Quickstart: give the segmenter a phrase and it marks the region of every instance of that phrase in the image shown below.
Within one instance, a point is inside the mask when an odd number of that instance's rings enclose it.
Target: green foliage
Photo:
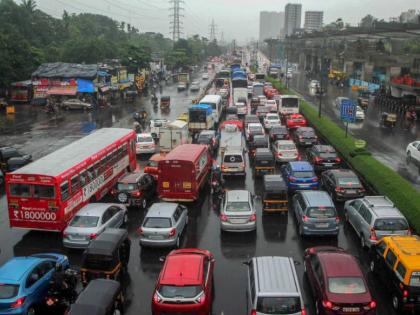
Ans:
[[[301,103],[301,111],[312,125],[316,128],[318,133],[339,151],[343,157],[363,178],[378,194],[388,196],[403,213],[409,221],[411,226],[418,232],[420,232],[420,213],[419,209],[420,201],[420,193],[406,180],[393,170],[383,164],[370,155],[365,149],[361,151],[354,146],[355,140],[352,136],[345,137],[345,131],[343,130],[328,118],[324,116],[319,119],[317,110],[313,106],[302,100]],[[281,90],[285,91],[284,86],[279,82],[273,79],[269,79],[273,86]],[[287,93],[293,93],[291,90]]]

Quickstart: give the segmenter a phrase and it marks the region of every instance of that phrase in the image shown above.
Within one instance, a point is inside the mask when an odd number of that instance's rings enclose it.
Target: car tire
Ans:
[[[401,302],[399,298],[396,294],[393,294],[392,297],[392,305],[394,309],[397,313],[400,313],[401,311]]]
[[[145,198],[143,198],[141,202],[141,207],[142,209],[146,209],[147,207],[147,199]]]
[[[376,269],[374,260],[371,260],[369,266],[371,272],[374,273],[375,273]]]
[[[367,247],[365,238],[363,234],[361,235],[360,236],[360,240],[362,249],[365,249]]]
[[[27,315],[35,315],[36,313],[34,306],[30,306],[27,311],[26,314]]]

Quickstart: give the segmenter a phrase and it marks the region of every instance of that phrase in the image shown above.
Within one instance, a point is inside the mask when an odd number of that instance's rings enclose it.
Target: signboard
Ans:
[[[366,141],[362,140],[356,140],[354,144],[356,148],[361,149],[366,147]]]
[[[340,119],[346,122],[355,122],[356,118],[356,104],[354,101],[346,99],[342,100],[340,108]]]

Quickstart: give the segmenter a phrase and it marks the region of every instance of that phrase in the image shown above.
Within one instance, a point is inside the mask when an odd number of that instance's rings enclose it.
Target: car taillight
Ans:
[[[299,136],[299,140],[300,138],[302,141],[303,137],[304,136]]]
[[[376,303],[375,301],[371,301],[371,302],[363,307],[365,309],[363,310],[368,310],[375,309],[376,307]]]
[[[375,230],[372,228],[370,232],[370,240],[375,241],[377,241],[377,238]]]
[[[403,297],[406,298],[407,298],[409,294],[408,290],[403,290]]]
[[[289,176],[289,181],[291,182],[295,182],[296,180],[296,178],[292,176]]]
[[[153,301],[156,303],[160,303],[162,299],[161,299],[157,293],[155,293],[153,297]]]
[[[141,192],[140,191],[136,191],[132,193],[132,196],[136,197],[140,197],[141,196]]]
[[[336,219],[336,223],[339,223],[340,221],[340,219],[337,215]]]
[[[337,192],[343,192],[346,190],[342,187],[336,187],[335,190]]]
[[[328,301],[323,301],[322,303],[323,307],[327,308],[328,309],[335,310],[333,311],[339,310],[339,307],[334,305],[332,302],[327,300]]]
[[[63,238],[67,238],[68,237],[68,233],[64,231],[63,231],[62,235],[63,233]]]
[[[303,217],[302,215],[302,219],[304,222],[308,222],[309,219],[308,216],[304,215]]]
[[[97,237],[97,233],[91,233],[89,236],[89,237],[91,240],[96,238]]]
[[[250,223],[251,222],[255,222],[256,220],[256,214],[252,214],[249,218]]]
[[[176,234],[176,228],[172,228],[169,233],[168,236],[171,237],[175,236]]]
[[[341,158],[338,157],[335,159],[337,163],[341,163]]]
[[[307,315],[306,309],[304,308],[302,308],[301,311],[301,315]]]
[[[144,232],[142,228],[140,226],[137,230],[137,234],[142,235]]]
[[[205,302],[206,297],[204,293],[200,295],[200,296],[194,301],[201,304]]]
[[[227,216],[225,214],[221,214],[220,216],[220,220],[223,222],[227,222],[228,220]]]
[[[221,166],[222,171],[224,169],[226,169],[225,165],[222,163]]]
[[[18,308],[22,306],[23,306],[24,302],[26,297],[22,297],[18,298],[15,302],[10,305],[11,308]]]
[[[277,156],[279,156],[279,157],[283,155],[280,151],[279,153],[278,151]]]
[[[257,314],[256,310],[251,310],[251,311],[250,315],[256,315]]]
[[[319,163],[323,161],[322,160],[320,157],[315,157],[314,161],[315,159],[315,163]]]

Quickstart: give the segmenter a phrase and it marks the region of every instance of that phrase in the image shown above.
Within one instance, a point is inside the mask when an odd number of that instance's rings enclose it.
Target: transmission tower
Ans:
[[[210,40],[211,42],[215,40],[216,38],[216,25],[214,21],[214,19],[213,19],[211,24],[210,25]]]
[[[179,40],[180,36],[182,33],[182,22],[179,18],[184,16],[179,12],[184,9],[180,5],[185,2],[182,0],[169,0],[169,3],[173,5],[172,6],[169,10],[173,13],[168,16],[171,18],[170,25],[171,23],[171,32],[173,41],[175,42]]]
[[[223,45],[224,45],[224,33],[222,30],[220,38],[220,44]]]

